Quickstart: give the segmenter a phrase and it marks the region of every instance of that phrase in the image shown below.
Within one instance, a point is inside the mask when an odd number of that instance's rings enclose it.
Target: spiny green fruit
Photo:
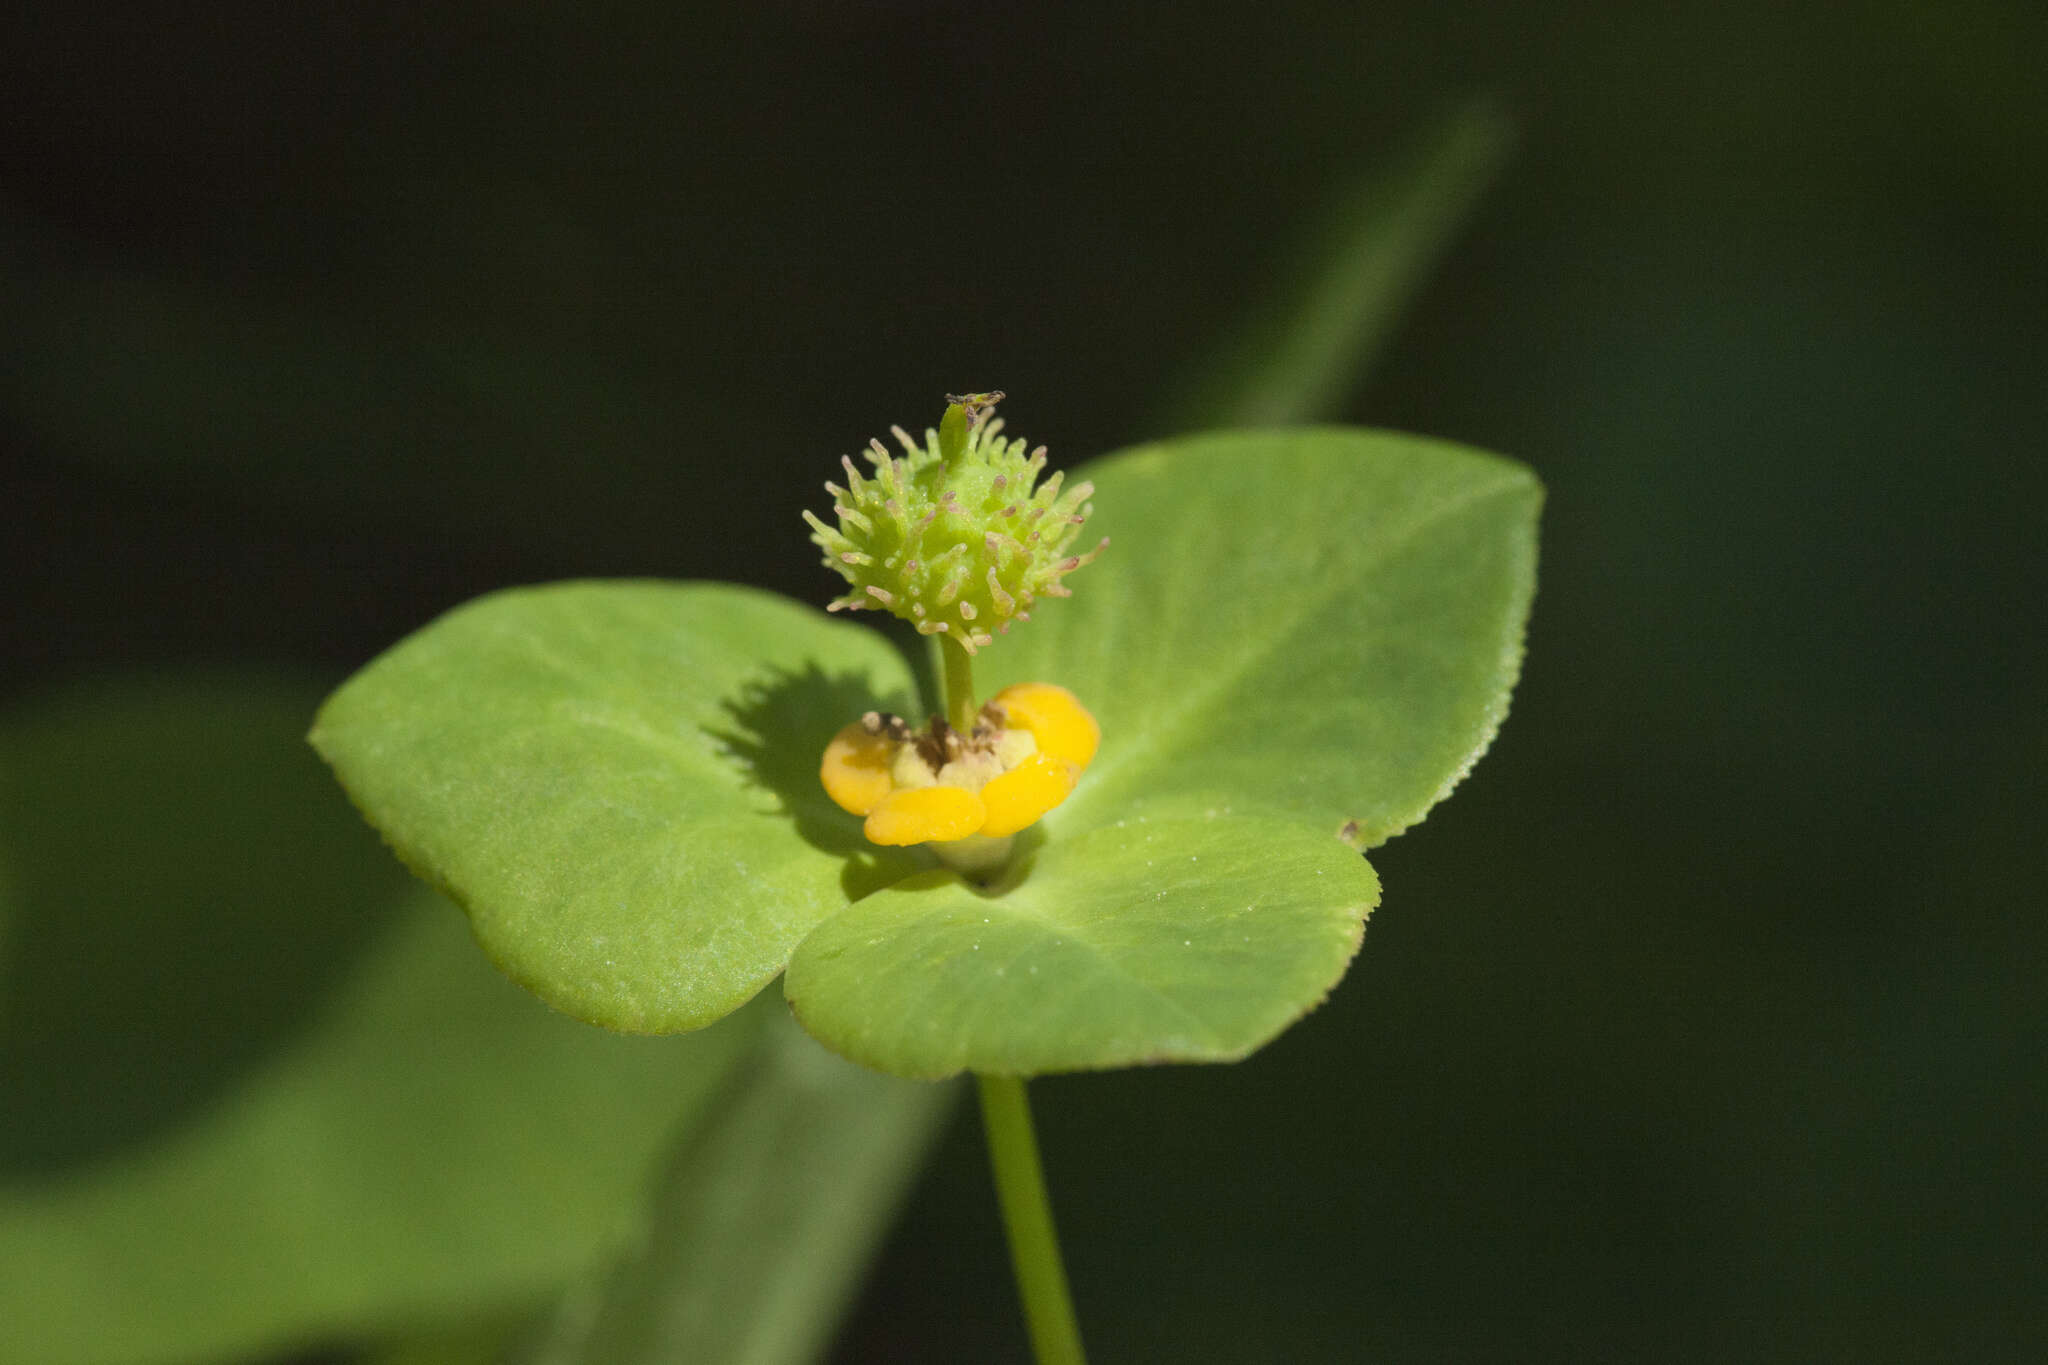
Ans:
[[[912,623],[923,635],[946,634],[972,654],[1015,621],[1027,620],[1037,599],[1071,595],[1061,578],[1097,557],[1107,540],[1082,555],[1069,552],[1093,506],[1086,502],[1094,488],[1086,480],[1063,489],[1063,472],[1036,483],[1047,462],[1043,445],[1025,456],[1026,441],[1001,438],[1002,422],[989,416],[1002,393],[950,396],[940,427],[918,444],[900,426],[892,429],[905,454],[893,457],[878,440],[865,453],[874,473],[864,478],[849,457],[842,456],[846,487],[827,482],[839,526],[835,529],[807,510],[804,514],[828,566],[846,578],[851,590],[828,605],[828,610],[884,609]]]

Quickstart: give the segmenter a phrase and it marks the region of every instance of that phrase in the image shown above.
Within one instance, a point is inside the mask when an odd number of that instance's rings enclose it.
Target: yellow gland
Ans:
[[[1039,750],[1069,765],[1076,779],[1092,760],[1100,743],[1100,726],[1069,690],[1050,683],[1019,683],[1000,690],[990,703],[1002,711],[1009,725],[1031,732]]]
[[[989,782],[979,793],[987,817],[978,833],[992,837],[1002,837],[1016,833],[1034,823],[1048,811],[1062,802],[1074,787],[1076,778],[1070,766],[1041,752],[1033,754],[1017,766]]]
[[[891,792],[865,817],[864,836],[873,844],[899,846],[925,842],[959,840],[979,832],[987,817],[981,796],[957,787],[935,785]]]
[[[881,733],[869,733],[858,720],[842,728],[825,749],[819,778],[833,802],[854,815],[867,816],[894,788],[891,772],[898,743]]]
[[[976,837],[1000,840],[1023,830],[1067,798],[1099,745],[1100,728],[1066,688],[1031,682],[1007,688],[983,708],[971,733],[961,733],[936,717],[925,730],[913,732],[900,718],[873,712],[842,728],[827,745],[820,764],[820,783],[836,805],[864,819],[864,835],[875,844],[951,843]]]

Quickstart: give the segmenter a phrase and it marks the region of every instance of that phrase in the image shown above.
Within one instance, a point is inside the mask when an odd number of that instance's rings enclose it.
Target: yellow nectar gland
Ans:
[[[1095,559],[1108,540],[1080,553],[1074,547],[1092,508],[1093,485],[1086,480],[1067,485],[1062,471],[1044,477],[1048,455],[1043,445],[1026,455],[1026,441],[1002,437],[1003,422],[991,415],[1001,392],[951,396],[941,424],[920,443],[897,427],[900,456],[872,441],[866,457],[873,471],[863,476],[850,457],[842,457],[846,483],[828,483],[834,522],[804,511],[826,566],[846,580],[848,592],[828,604],[828,610],[879,610],[895,614],[926,636],[942,636],[971,656],[1018,622],[1028,621],[1040,600],[1071,595],[1065,577]]]
[[[1006,838],[1034,823],[1067,797],[1099,747],[1100,727],[1070,691],[1052,684],[1025,682],[1002,690],[982,708],[972,733],[964,734],[936,716],[924,730],[912,731],[900,717],[872,711],[840,731],[827,746],[820,767],[820,780],[831,799],[848,812],[865,817],[864,834],[871,843],[894,846]]]

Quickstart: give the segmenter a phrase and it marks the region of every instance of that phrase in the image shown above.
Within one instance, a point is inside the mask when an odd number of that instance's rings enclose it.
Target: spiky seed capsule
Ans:
[[[1083,554],[1069,552],[1091,510],[1092,485],[1085,480],[1066,487],[1059,472],[1037,486],[1047,458],[1043,445],[1026,455],[1026,441],[1002,439],[1002,420],[990,417],[1000,392],[951,399],[942,421],[919,446],[899,427],[891,428],[904,452],[894,457],[876,440],[865,453],[873,472],[865,478],[845,456],[846,485],[827,484],[838,526],[804,512],[827,566],[846,579],[850,591],[827,606],[831,610],[887,609],[926,634],[948,633],[971,654],[1027,614],[1038,598],[1070,595],[1061,578],[1093,560],[1109,542],[1105,539]]]

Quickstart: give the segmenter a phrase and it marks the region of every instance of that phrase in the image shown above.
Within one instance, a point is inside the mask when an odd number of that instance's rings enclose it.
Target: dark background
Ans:
[[[1527,672],[1510,724],[1458,798],[1374,858],[1387,888],[1354,971],[1326,1006],[1245,1065],[1050,1079],[1033,1088],[1083,1322],[1100,1360],[2026,1359],[2048,1348],[2041,1145],[2048,1132],[2041,517],[2048,344],[2048,20],[2020,0],[1711,6],[1270,3],[1219,13],[1117,4],[774,3],[733,11],[685,5],[17,6],[0,36],[0,702],[116,670],[211,661],[343,673],[450,604],[508,582],[619,573],[740,579],[821,603],[832,593],[796,518],[838,456],[897,421],[922,427],[947,389],[1003,386],[1009,423],[1068,464],[1143,436],[1160,397],[1284,270],[1292,229],[1449,106],[1490,96],[1519,129],[1516,152],[1345,416],[1469,441],[1531,462],[1552,490]],[[974,1123],[963,1116],[888,1246],[838,1359],[1020,1361],[1024,1351]]]

